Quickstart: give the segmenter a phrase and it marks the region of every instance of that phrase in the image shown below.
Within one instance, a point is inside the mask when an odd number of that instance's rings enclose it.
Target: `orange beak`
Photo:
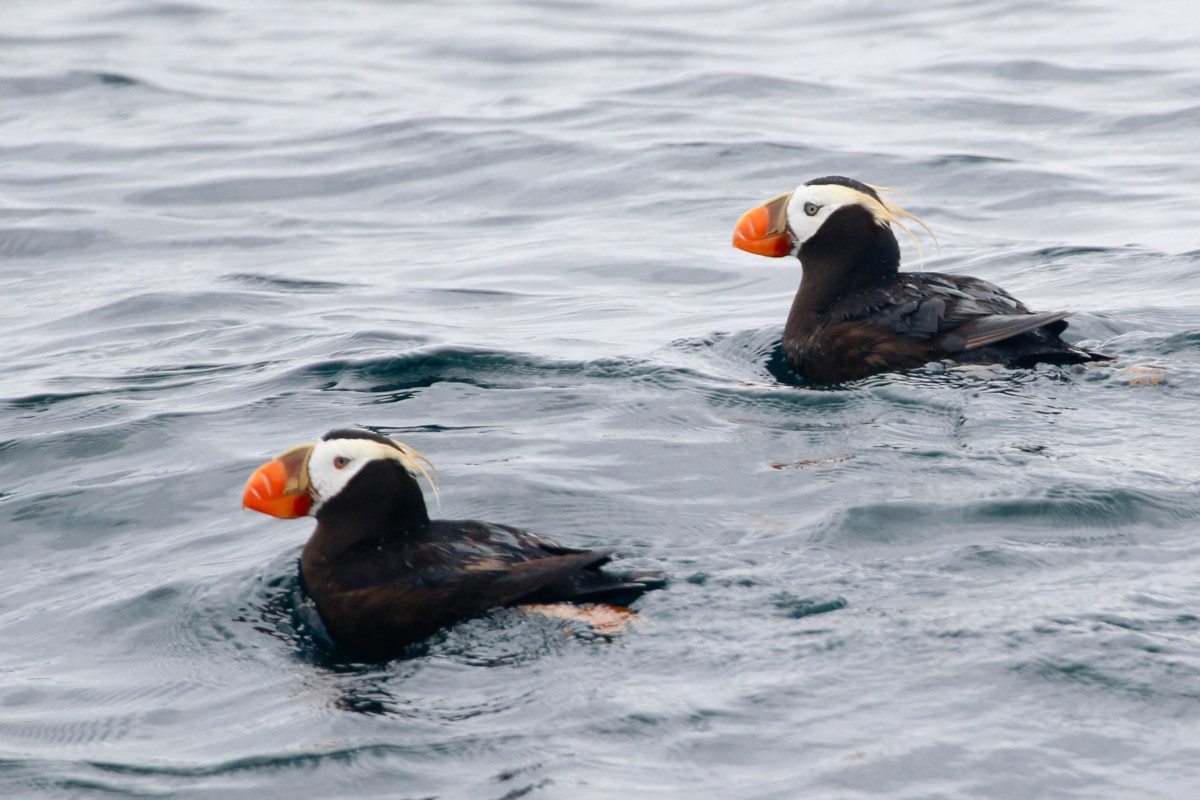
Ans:
[[[307,462],[314,445],[304,445],[291,449],[258,468],[246,483],[243,495],[243,507],[280,518],[295,518],[307,515],[312,506],[307,473]]]
[[[739,220],[734,231],[732,243],[734,247],[755,254],[771,257],[782,257],[791,253],[793,246],[792,238],[787,226],[787,205],[791,197],[791,192],[774,198],[763,205],[746,212]]]

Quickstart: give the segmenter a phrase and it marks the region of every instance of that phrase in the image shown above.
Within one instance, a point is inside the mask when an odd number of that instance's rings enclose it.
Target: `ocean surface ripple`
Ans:
[[[1200,466],[1194,420],[1200,393],[1200,241],[1196,228],[1199,22],[1191,6],[936,0],[930,4],[511,0],[443,3],[15,0],[0,20],[0,188],[0,571],[0,793],[13,797],[865,798],[1192,797],[1200,790]],[[239,509],[241,483],[265,456],[347,424],[373,427],[418,447],[439,467],[443,516],[482,518],[532,528],[574,546],[615,546],[630,565],[669,571],[673,584],[640,600],[641,622],[616,639],[508,609],[450,628],[389,665],[353,663],[324,641],[296,584],[296,560],[311,523],[276,523]],[[803,385],[784,366],[778,341],[799,268],[731,250],[731,225],[748,206],[825,173],[896,187],[941,240],[903,248],[908,267],[969,274],[999,283],[1037,309],[1074,309],[1068,336],[1119,358],[1090,368],[947,369],[943,364],[833,388]]]

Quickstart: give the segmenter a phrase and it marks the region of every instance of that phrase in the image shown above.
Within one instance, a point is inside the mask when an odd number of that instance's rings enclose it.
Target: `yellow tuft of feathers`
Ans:
[[[392,443],[399,452],[399,455],[395,457],[411,475],[423,477],[434,492],[435,498],[440,506],[440,493],[436,478],[436,469],[430,460],[414,448],[391,438]]]
[[[880,225],[894,224],[906,233],[913,243],[919,259],[923,260],[923,252],[919,241],[911,229],[900,220],[906,219],[916,223],[928,233],[940,252],[940,243],[932,230],[925,222],[915,215],[885,199],[883,194],[897,192],[891,188],[866,184],[879,195],[880,200],[868,195],[863,195],[862,204],[867,207]]]

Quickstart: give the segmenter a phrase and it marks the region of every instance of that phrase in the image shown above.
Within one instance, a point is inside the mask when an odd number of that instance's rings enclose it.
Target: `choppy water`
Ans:
[[[1200,376],[1197,126],[1200,122],[1200,24],[1188,4],[981,2],[571,2],[16,2],[0,15],[0,790],[15,796],[580,798],[653,797],[787,798],[1187,797],[1200,787],[1200,550],[1196,414]],[[329,662],[290,610],[297,554],[311,523],[281,523],[239,510],[240,484],[265,456],[338,425],[373,425],[429,453],[441,471],[444,517],[478,517],[532,528],[578,546],[615,545],[636,564],[670,570],[674,585],[642,600],[643,625],[612,643],[510,610],[451,629],[414,659],[373,667]],[[731,250],[730,227],[745,207],[829,172],[897,187],[940,234],[941,252],[926,244],[926,267],[992,279],[1039,309],[1074,308],[1072,335],[1121,358],[1117,368],[915,372],[830,390],[789,385],[772,361],[799,268]],[[1129,364],[1159,364],[1166,383],[1129,386]]]

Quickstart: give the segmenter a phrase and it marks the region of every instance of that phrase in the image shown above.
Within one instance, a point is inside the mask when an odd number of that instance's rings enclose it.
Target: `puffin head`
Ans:
[[[374,496],[399,490],[402,495],[411,496],[413,492],[424,513],[424,506],[416,476],[421,475],[436,489],[436,484],[426,468],[433,465],[416,450],[380,434],[360,429],[338,429],[325,434],[320,441],[290,448],[256,470],[245,485],[243,496],[243,507],[280,518],[316,517],[336,498],[343,497],[357,489]]]
[[[733,247],[752,253],[772,257],[794,255],[804,260],[805,245],[815,240],[822,229],[845,228],[854,224],[874,226],[890,231],[890,225],[894,223],[916,241],[910,229],[901,222],[901,218],[913,220],[933,234],[920,219],[881,197],[885,189],[840,176],[827,176],[808,181],[791,192],[780,195],[742,215],[733,232]]]

